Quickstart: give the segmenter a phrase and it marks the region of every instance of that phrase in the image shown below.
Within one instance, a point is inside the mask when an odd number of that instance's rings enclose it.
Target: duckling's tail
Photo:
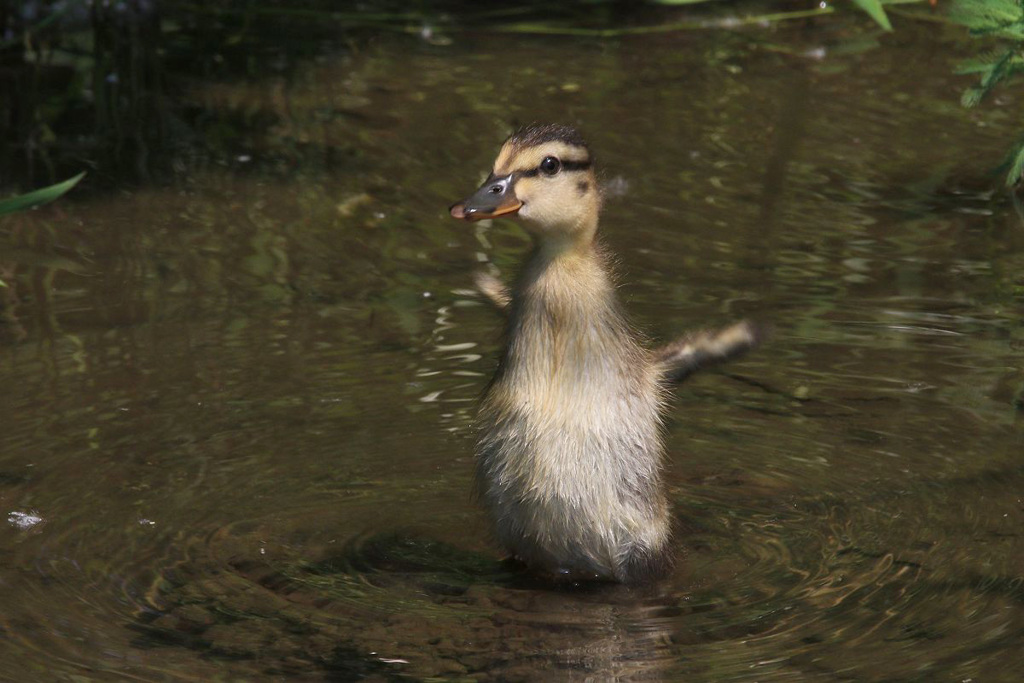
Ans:
[[[694,373],[712,365],[730,360],[740,356],[760,344],[770,334],[770,328],[750,321],[743,321],[719,330],[710,331],[704,330],[688,334],[673,342],[653,351],[653,361],[660,368],[662,380],[668,383],[679,383]]]

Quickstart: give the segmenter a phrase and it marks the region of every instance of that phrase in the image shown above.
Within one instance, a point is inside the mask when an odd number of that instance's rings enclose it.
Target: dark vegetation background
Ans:
[[[787,21],[807,21],[837,11],[865,10],[864,23],[877,25],[879,32],[892,28],[879,0],[857,0],[841,4],[748,0],[620,2],[595,0],[557,3],[524,2],[500,7],[456,0],[415,2],[306,0],[302,2],[227,0],[197,3],[144,0],[3,0],[0,4],[0,178],[0,190],[30,189],[88,171],[87,188],[162,180],[240,153],[248,140],[265,133],[275,122],[265,111],[213,108],[179,96],[191,83],[286,78],[300,61],[364,48],[383,32],[405,32],[442,45],[455,32],[494,31],[547,35],[554,41],[567,34],[613,38],[622,34],[724,28]],[[927,2],[891,4],[888,11],[923,13],[936,22],[960,22],[987,41],[978,45],[978,58],[963,66],[964,73],[979,74],[978,84],[965,92],[964,104],[979,104],[991,88],[1019,70],[1024,11],[1019,0],[957,0],[931,5]],[[1010,184],[1020,177],[1020,152],[1010,139]],[[281,144],[277,151],[284,161],[307,153],[301,144]]]

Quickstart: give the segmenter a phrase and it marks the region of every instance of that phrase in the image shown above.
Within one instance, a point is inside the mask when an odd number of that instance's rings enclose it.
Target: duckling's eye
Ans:
[[[550,156],[543,159],[539,167],[541,171],[548,175],[555,175],[561,169],[561,164],[558,158]]]

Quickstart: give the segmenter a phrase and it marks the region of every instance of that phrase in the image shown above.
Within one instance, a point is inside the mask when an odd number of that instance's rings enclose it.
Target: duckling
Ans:
[[[658,577],[671,566],[669,507],[661,477],[664,446],[661,432],[669,385],[710,364],[740,355],[759,343],[759,328],[746,320],[721,330],[693,333],[659,349],[648,350],[623,313],[610,272],[608,254],[596,240],[601,198],[588,146],[574,128],[558,125],[533,125],[518,130],[505,141],[488,178],[473,195],[449,208],[452,217],[469,221],[502,216],[516,219],[533,239],[533,249],[511,289],[491,274],[477,274],[477,289],[506,316],[505,345],[495,374],[483,395],[478,413],[477,492],[492,519],[497,540],[516,558],[540,573],[567,580],[607,580],[632,583]]]

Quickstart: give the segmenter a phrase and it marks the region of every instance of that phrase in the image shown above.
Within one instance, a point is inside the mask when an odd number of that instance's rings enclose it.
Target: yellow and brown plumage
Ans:
[[[468,220],[506,216],[516,218],[534,239],[533,250],[511,291],[490,275],[477,275],[477,287],[507,316],[506,343],[496,372],[480,405],[477,456],[477,489],[493,520],[498,541],[516,557],[538,571],[575,579],[596,578],[632,582],[660,574],[669,563],[670,515],[660,475],[663,456],[661,425],[669,385],[710,363],[735,356],[757,344],[757,329],[746,321],[720,331],[693,334],[658,350],[647,350],[621,311],[604,253],[595,240],[601,199],[587,146],[574,128],[548,125],[523,128],[506,139],[488,179],[474,195],[450,208],[453,217]]]

